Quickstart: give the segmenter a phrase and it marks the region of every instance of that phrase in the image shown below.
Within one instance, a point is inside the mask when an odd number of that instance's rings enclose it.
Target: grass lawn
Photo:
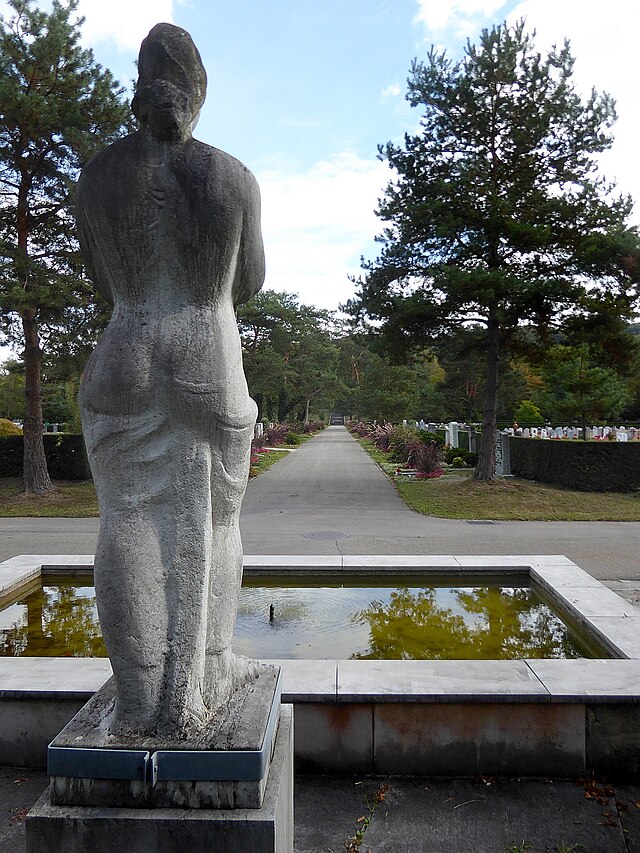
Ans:
[[[391,477],[400,495],[411,508],[423,514],[445,518],[482,520],[617,521],[640,521],[640,493],[600,493],[575,491],[537,482],[519,479],[504,479],[489,483],[474,482],[470,474],[463,476],[457,468],[440,478],[420,480]],[[387,454],[376,450],[370,442],[361,440],[361,444],[389,475],[397,467],[397,463],[389,463]]]
[[[289,455],[289,451],[285,450],[270,450],[269,452],[257,454],[258,460],[257,462],[252,464],[250,470],[250,478],[257,476],[269,468],[274,464]]]
[[[98,517],[99,513],[94,484],[90,481],[54,481],[55,491],[45,496],[24,496],[21,478],[0,478],[0,517]],[[280,450],[259,454],[259,462],[251,467],[251,477],[257,476],[277,462],[287,456],[289,452]]]
[[[23,483],[21,478],[0,478],[0,517],[99,517],[98,506],[93,481],[54,481],[55,491],[45,496],[24,496],[23,491]]]

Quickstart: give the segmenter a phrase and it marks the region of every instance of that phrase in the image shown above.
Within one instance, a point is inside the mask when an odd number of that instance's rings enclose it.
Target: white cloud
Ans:
[[[417,0],[418,10],[413,22],[424,24],[429,31],[441,31],[451,26],[455,26],[458,32],[467,33],[476,28],[478,19],[482,20],[492,15],[506,4],[507,0]]]
[[[613,129],[615,141],[611,150],[602,155],[601,166],[603,172],[608,178],[617,180],[620,190],[631,195],[640,202],[640,170],[638,166],[638,140],[640,129],[635,62],[637,51],[637,35],[640,22],[640,8],[627,0],[611,0],[606,4],[576,0],[525,0],[516,6],[508,18],[509,24],[520,18],[526,18],[528,29],[537,31],[535,44],[538,50],[545,51],[554,43],[561,45],[566,36],[570,39],[572,53],[576,60],[574,74],[575,86],[584,97],[595,87],[597,91],[606,91],[615,98],[619,117]],[[636,204],[636,221],[640,220],[640,205]]]
[[[100,42],[113,41],[119,50],[138,52],[142,40],[157,22],[174,22],[173,12],[174,0],[107,0],[80,0],[77,12],[78,16],[85,18],[82,33],[85,44],[94,45]],[[7,20],[14,14],[6,0],[0,0],[0,14]],[[45,0],[40,0],[37,5],[46,10],[50,9],[50,3]],[[184,0],[176,0],[181,6]]]
[[[390,97],[396,97],[401,94],[402,89],[399,85],[394,83],[395,84],[391,84],[384,89],[382,91],[381,95],[384,100]]]
[[[269,170],[257,174],[263,198],[263,229],[267,262],[266,287],[280,291],[298,293],[303,303],[334,309],[353,292],[346,276],[360,273],[360,256],[382,226],[373,212],[390,176],[386,165],[377,160],[364,160],[351,153],[342,153],[317,163],[307,171]]]
[[[133,50],[137,53],[142,40],[157,22],[173,22],[173,0],[108,0],[80,0],[78,14],[86,18],[83,30],[84,41],[89,44],[95,44],[104,41],[113,41],[120,50]]]

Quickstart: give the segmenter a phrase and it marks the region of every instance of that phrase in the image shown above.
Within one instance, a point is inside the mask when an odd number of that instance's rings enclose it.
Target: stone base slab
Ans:
[[[237,853],[241,851],[259,851],[263,853],[293,853],[293,714],[291,705],[283,705],[271,766],[262,807],[257,809],[210,810],[117,808],[66,806],[51,806],[49,789],[42,795],[26,819],[27,853],[51,853],[58,850],[67,853],[113,853],[120,850],[135,853],[207,853]]]
[[[56,806],[216,809],[260,808],[265,793],[279,716],[281,689],[279,668],[260,664],[255,679],[235,692],[226,710],[192,738],[182,741],[171,741],[154,737],[138,740],[120,740],[108,734],[107,724],[115,702],[115,686],[112,678],[106,683],[51,743],[48,749],[51,803]]]

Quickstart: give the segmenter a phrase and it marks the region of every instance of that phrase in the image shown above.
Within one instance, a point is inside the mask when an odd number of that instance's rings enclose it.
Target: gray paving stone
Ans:
[[[550,783],[523,781],[494,781],[491,785],[465,780],[454,780],[434,783],[428,780],[392,780],[384,803],[379,806],[366,833],[364,848],[370,847],[376,853],[460,853],[467,850],[488,853],[511,850],[513,845],[530,844],[529,853],[555,852],[563,841],[568,846],[580,844],[579,853],[628,853],[623,830],[613,799],[606,807],[584,797],[584,789],[570,782]],[[611,815],[611,819],[603,817],[605,812]]]

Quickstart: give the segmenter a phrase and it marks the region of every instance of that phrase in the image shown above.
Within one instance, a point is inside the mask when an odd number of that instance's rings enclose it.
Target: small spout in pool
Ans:
[[[274,603],[270,604],[269,613],[269,621],[272,622],[274,621],[275,613],[275,608],[273,604]]]

